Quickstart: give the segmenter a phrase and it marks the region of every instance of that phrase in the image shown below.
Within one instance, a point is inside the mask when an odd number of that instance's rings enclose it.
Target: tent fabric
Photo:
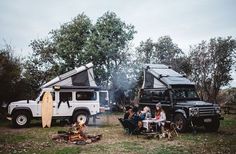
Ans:
[[[88,74],[88,78],[90,86],[97,87],[96,82],[95,84],[95,79],[93,69],[92,68],[87,70]]]
[[[178,77],[182,77],[184,76],[171,69],[161,69],[155,68],[153,69],[149,69],[149,72],[153,74],[154,76],[158,77],[159,75],[164,76],[173,76]]]
[[[89,86],[90,84],[89,85],[88,72],[87,71],[83,71],[79,73],[75,75],[74,75],[70,78],[72,78],[72,85],[79,86]]]
[[[145,88],[153,88],[154,82],[154,78],[152,74],[148,72],[146,72],[145,80],[146,78]]]
[[[153,88],[165,88],[166,86],[158,80],[155,78],[154,77],[154,81]]]
[[[193,85],[195,84],[188,79],[184,77],[184,76],[165,65],[161,64],[145,64],[144,67],[145,67],[144,74],[144,79],[142,88],[152,89],[152,88],[156,89],[159,88],[163,88],[174,85]]]
[[[89,63],[85,65],[74,69],[59,76],[53,79],[42,86],[41,85],[42,90],[43,88],[47,88],[52,87],[56,85],[61,86],[88,86],[97,87],[96,82],[95,84],[93,69],[93,64],[91,63]]]

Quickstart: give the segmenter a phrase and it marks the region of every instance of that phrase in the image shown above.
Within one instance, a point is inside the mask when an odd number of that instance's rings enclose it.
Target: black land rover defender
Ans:
[[[146,68],[144,72],[144,82],[139,94],[139,107],[142,108],[145,106],[149,106],[153,115],[155,114],[155,104],[159,102],[161,103],[162,107],[166,114],[167,120],[175,122],[178,131],[182,132],[186,131],[189,127],[193,127],[203,126],[209,131],[217,131],[220,125],[220,120],[223,119],[220,114],[220,107],[216,104],[208,103],[200,100],[197,93],[196,94],[195,84],[190,81],[186,78],[168,67],[164,65],[151,65],[149,64]]]

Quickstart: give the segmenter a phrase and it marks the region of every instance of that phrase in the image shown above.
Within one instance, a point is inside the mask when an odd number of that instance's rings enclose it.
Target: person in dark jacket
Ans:
[[[128,119],[130,114],[131,114],[132,110],[132,107],[131,106],[127,106],[126,109],[126,111],[124,115],[124,119]]]
[[[138,108],[137,107],[133,107],[130,114],[129,115],[128,119],[125,119],[124,121],[125,127],[126,125],[129,130],[129,132],[130,134],[135,132],[135,129],[138,128],[138,122],[140,119],[140,118],[137,112],[138,112]]]

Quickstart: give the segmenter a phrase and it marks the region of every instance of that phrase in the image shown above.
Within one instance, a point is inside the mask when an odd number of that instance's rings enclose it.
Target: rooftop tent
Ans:
[[[93,87],[97,87],[96,82],[95,84],[93,69],[93,64],[91,63],[89,63],[85,65],[77,68],[76,66],[76,68],[53,79],[42,86],[41,85],[41,89],[46,88],[52,87],[56,85],[59,86],[82,86]]]
[[[165,65],[161,64],[145,64],[144,67],[144,79],[142,87],[144,90],[144,88],[151,89],[161,88],[165,88],[172,85],[194,85],[194,83],[169,67]]]

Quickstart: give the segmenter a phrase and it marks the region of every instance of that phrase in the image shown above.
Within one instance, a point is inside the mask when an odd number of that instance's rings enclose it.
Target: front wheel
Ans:
[[[184,114],[179,113],[177,114],[176,114],[174,118],[174,122],[176,126],[176,130],[179,132],[185,132],[187,130],[188,126],[186,118],[182,115]]]
[[[13,113],[12,121],[13,127],[18,128],[20,128],[29,127],[31,119],[31,117],[29,113],[30,112],[24,111],[15,111],[17,112]]]
[[[73,116],[72,121],[73,123],[77,122],[81,122],[81,121],[87,125],[89,121],[89,116],[88,112],[84,111],[76,111],[76,112]]]

